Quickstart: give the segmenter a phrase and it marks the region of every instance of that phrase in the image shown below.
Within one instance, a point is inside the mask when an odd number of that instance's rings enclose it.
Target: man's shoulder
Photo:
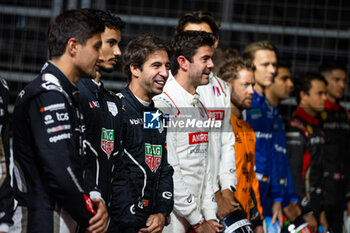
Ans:
[[[303,135],[306,137],[304,138],[309,138],[310,134],[309,133],[310,130],[307,129],[307,125],[300,119],[296,117],[293,117],[289,123],[288,122],[287,136],[296,136]],[[311,127],[310,125],[309,127]]]

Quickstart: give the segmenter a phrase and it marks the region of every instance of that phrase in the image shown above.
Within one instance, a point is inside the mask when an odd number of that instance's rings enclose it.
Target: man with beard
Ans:
[[[121,129],[120,104],[116,95],[112,92],[106,89],[101,79],[101,71],[112,72],[117,60],[121,55],[119,44],[121,40],[121,31],[125,23],[118,17],[114,16],[110,13],[99,10],[89,10],[103,21],[105,25],[105,31],[101,34],[102,44],[102,52],[106,60],[100,64],[95,79],[82,79],[78,82],[78,86],[80,93],[80,98],[79,98],[86,127],[84,145],[86,149],[86,157],[88,160],[87,165],[88,169],[85,175],[85,182],[89,189],[94,190],[94,195],[101,195],[108,207],[110,204],[111,193],[114,165],[117,161],[117,157],[121,152]]]
[[[263,233],[262,222],[263,218],[262,213],[262,207],[260,203],[259,182],[257,179],[254,168],[255,164],[255,141],[256,141],[253,129],[247,122],[242,119],[242,112],[246,109],[251,108],[253,99],[255,79],[254,78],[254,65],[249,61],[245,61],[240,58],[235,58],[224,63],[219,70],[219,75],[227,84],[230,90],[231,108],[231,122],[233,131],[236,138],[235,145],[235,150],[237,174],[237,188],[235,193],[235,197],[247,215],[247,219],[251,222],[255,233],[259,232]]]
[[[171,222],[169,226],[164,229],[164,232],[179,233],[184,233],[191,228],[197,232],[204,232],[209,233],[219,232],[221,226],[216,220],[217,205],[214,198],[213,181],[210,170],[208,150],[208,128],[191,126],[186,123],[190,121],[195,122],[202,122],[208,119],[206,108],[200,100],[200,97],[196,90],[198,86],[208,84],[210,72],[214,66],[212,59],[213,54],[214,36],[208,33],[201,31],[185,31],[175,36],[173,43],[174,54],[171,63],[171,72],[173,76],[169,78],[164,88],[164,92],[160,95],[154,98],[156,106],[162,110],[164,114],[169,114],[170,118],[169,123],[175,128],[168,128],[167,135],[167,147],[169,162],[174,167],[174,210],[171,215]]]
[[[347,201],[347,216],[350,216],[350,169],[347,167],[350,163],[349,149],[350,129],[350,117],[348,111],[340,105],[340,100],[343,98],[346,85],[346,67],[335,61],[330,62],[326,62],[320,66],[320,74],[324,76],[327,82],[327,98],[325,104],[325,109],[320,115],[320,124],[325,133],[325,153],[323,158],[324,172],[323,183],[324,181],[324,201],[326,217],[329,224],[329,229],[335,232],[341,232],[343,223],[344,202]]]
[[[104,59],[101,49],[101,34],[104,30],[104,24],[93,14],[85,9],[64,12],[56,17],[50,25],[48,32],[48,44],[50,60],[46,62],[37,78],[31,82],[19,93],[14,110],[14,142],[13,140],[16,181],[14,185],[15,198],[18,202],[17,210],[20,217],[17,222],[18,232],[38,233],[59,232],[77,232],[79,226],[82,231],[87,228],[87,232],[105,232],[107,228],[108,215],[103,200],[94,198],[90,199],[83,185],[84,162],[83,143],[85,128],[79,106],[78,97],[79,92],[75,84],[83,77],[95,78],[98,66]]]
[[[324,171],[322,162],[324,154],[324,134],[319,125],[319,120],[316,118],[317,114],[323,111],[326,98],[326,81],[321,75],[310,73],[303,74],[295,80],[295,91],[298,104],[298,107],[288,125],[287,136],[287,151],[288,155],[295,187],[299,200],[299,205],[304,216],[308,216],[313,215],[326,230],[328,226],[325,216],[322,193],[322,179]]]
[[[234,193],[236,189],[237,179],[236,175],[234,142],[235,138],[231,130],[230,117],[230,95],[229,90],[225,82],[211,72],[209,79],[209,83],[198,87],[197,91],[209,113],[209,117],[218,121],[221,121],[222,125],[221,130],[212,130],[209,134],[209,138],[208,152],[211,167],[210,171],[212,172],[215,197],[218,207],[217,215],[221,220],[237,208],[238,204],[234,200]],[[202,11],[194,11],[185,13],[179,20],[176,30],[176,34],[186,31],[204,31],[213,34],[215,38],[214,49],[218,46],[219,38],[219,31],[220,25],[215,20],[209,11],[200,10]]]
[[[170,64],[169,60],[170,48],[167,43],[154,36],[143,36],[129,42],[123,57],[123,68],[128,77],[129,85],[118,94],[122,105],[122,129],[123,153],[116,163],[116,173],[113,185],[113,195],[111,209],[111,222],[109,232],[142,233],[153,233],[162,232],[164,225],[169,224],[169,216],[173,208],[173,169],[167,162],[166,135],[162,125],[161,113],[154,105],[152,98],[156,95],[161,93],[168,77]]]

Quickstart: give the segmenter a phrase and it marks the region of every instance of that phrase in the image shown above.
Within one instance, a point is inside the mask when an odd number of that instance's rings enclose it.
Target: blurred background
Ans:
[[[127,23],[122,33],[121,49],[123,52],[128,41],[144,33],[151,33],[170,41],[174,33],[174,28],[180,16],[188,11],[204,9],[211,11],[217,21],[221,23],[220,46],[231,47],[241,52],[244,45],[255,40],[269,40],[277,46],[280,58],[287,60],[292,64],[292,76],[296,77],[303,72],[310,71],[317,72],[319,65],[325,60],[335,59],[344,63],[347,67],[349,75],[350,47],[350,1],[342,0],[202,0],[127,0],[121,1],[112,0],[0,0],[0,75],[8,81],[10,89],[10,113],[12,110],[16,97],[22,88],[37,75],[47,58],[46,32],[51,19],[66,9],[85,8],[95,8],[110,11],[119,16]],[[107,88],[118,92],[126,85],[125,78],[121,71],[121,58],[116,71],[104,77]],[[284,114],[290,115],[293,108],[293,100],[284,101],[285,109]],[[347,86],[345,94],[344,103],[349,109],[350,92]]]

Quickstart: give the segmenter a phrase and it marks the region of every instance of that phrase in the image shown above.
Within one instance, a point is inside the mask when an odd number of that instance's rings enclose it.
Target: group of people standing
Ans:
[[[129,233],[184,232],[252,232],[261,233],[270,229],[265,223],[278,223],[281,228],[291,223],[317,233],[319,225],[334,232],[342,232],[345,205],[350,216],[350,175],[346,168],[350,158],[347,154],[350,129],[350,118],[347,111],[338,104],[344,93],[346,69],[335,62],[321,65],[320,74],[307,73],[292,81],[289,65],[278,59],[276,46],[267,41],[258,41],[245,45],[241,59],[228,49],[218,48],[220,26],[208,11],[186,12],[179,20],[172,44],[151,35],[144,35],[130,41],[123,53],[123,69],[129,84],[118,94],[106,89],[101,78],[104,72],[112,72],[118,59],[122,54],[119,45],[125,23],[118,17],[108,12],[90,9],[64,11],[51,22],[48,32],[49,59],[42,68],[39,75],[19,93],[13,115],[13,131],[14,183],[11,189],[8,169],[9,159],[8,124],[6,82],[2,80],[0,105],[1,137],[0,216],[0,232],[124,232]],[[298,101],[298,107],[286,129],[278,108],[280,102],[290,96],[293,84]],[[214,63],[217,68],[213,73]]]

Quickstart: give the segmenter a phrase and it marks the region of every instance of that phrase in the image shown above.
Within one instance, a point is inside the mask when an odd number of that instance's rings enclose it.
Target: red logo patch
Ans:
[[[189,133],[189,143],[190,145],[204,143],[208,143],[208,132],[197,132],[195,133]]]
[[[84,197],[85,201],[88,211],[89,211],[95,215],[96,213],[96,212],[93,208],[93,204],[90,198],[88,197],[84,194]]]
[[[225,114],[224,110],[207,110],[208,112],[209,118],[213,120],[222,121],[224,118],[224,114]]]

